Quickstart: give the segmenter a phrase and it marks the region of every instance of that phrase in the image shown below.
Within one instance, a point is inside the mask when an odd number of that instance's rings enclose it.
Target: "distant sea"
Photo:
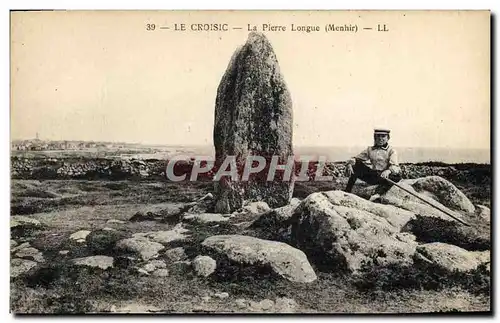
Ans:
[[[400,163],[411,163],[428,162],[432,161],[452,164],[455,163],[477,163],[490,164],[490,149],[458,149],[436,148],[419,148],[395,147],[398,153]],[[367,147],[294,147],[294,154],[297,156],[325,156],[327,161],[333,162],[340,161],[344,161],[356,155]],[[213,157],[214,153],[213,147],[207,146],[164,146],[160,147],[156,146],[155,148],[160,148],[157,153],[149,154],[138,154],[130,155],[129,157],[141,158],[145,159],[150,158],[165,159],[180,154],[195,157],[193,156],[200,155]]]
[[[490,149],[455,149],[433,148],[420,148],[398,147],[394,147],[397,151],[400,163],[414,163],[434,161],[451,164],[456,163],[481,163],[490,164]],[[367,147],[295,147],[295,154],[313,154],[315,153],[325,155],[329,161],[344,161],[356,155]]]

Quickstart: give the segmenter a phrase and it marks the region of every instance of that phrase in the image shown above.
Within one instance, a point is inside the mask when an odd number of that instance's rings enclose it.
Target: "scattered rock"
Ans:
[[[166,231],[155,231],[143,233],[139,233],[133,234],[133,238],[143,238],[148,239],[155,242],[163,244],[167,244],[174,241],[180,241],[184,240],[188,237],[187,232],[188,234],[189,230],[182,227],[182,224],[178,224],[173,229]]]
[[[222,293],[215,293],[214,296],[215,297],[220,299],[224,299],[229,297],[229,293],[225,292],[220,292]]]
[[[388,222],[385,218],[361,209],[332,203],[332,199],[335,203],[342,204],[336,198],[343,195],[336,193],[323,192],[310,194],[296,209],[292,218],[292,230],[291,239],[300,248],[314,255],[315,261],[330,270],[339,269],[353,272],[361,270],[366,266],[394,264],[412,264],[412,259],[417,243],[400,236],[399,229]],[[348,198],[348,201],[355,201],[355,199]]]
[[[208,302],[212,299],[211,298],[210,296],[205,296],[201,297],[202,301],[207,302]]]
[[[268,299],[263,299],[265,300],[260,301],[259,305],[260,309],[264,310],[265,311],[272,309],[274,305],[274,303],[273,301]]]
[[[69,252],[69,250],[60,250],[58,253],[61,255],[67,255]]]
[[[289,156],[293,156],[292,137],[293,124],[292,119],[292,105],[291,96],[280,70],[276,56],[271,45],[264,34],[252,32],[249,36],[246,44],[235,51],[218,88],[215,107],[214,135],[215,157],[215,167],[220,168],[222,162],[229,156],[239,155],[242,160],[234,160],[237,164],[245,160],[248,155],[273,156],[278,156],[286,161]],[[293,190],[293,180],[288,182],[279,180],[272,181],[260,180],[254,180],[251,176],[249,181],[231,181],[228,176],[215,184],[215,213],[230,213],[241,208],[244,201],[263,201],[273,208],[283,206],[289,203]],[[266,166],[271,161],[269,157]]]
[[[161,269],[166,268],[166,265],[164,261],[160,260],[154,260],[152,261],[151,261],[144,266],[143,269],[148,272],[152,272],[156,270],[157,269]]]
[[[292,247],[284,243],[260,239],[248,236],[236,235],[220,235],[207,238],[202,244],[206,248],[211,251],[224,256],[230,260],[240,264],[260,266],[269,266],[277,274],[291,281],[298,282],[311,282],[317,279],[316,274],[310,265],[306,256],[301,250]]]
[[[275,302],[275,311],[279,313],[294,313],[296,310],[298,306],[295,300],[287,298],[277,298]]]
[[[10,247],[11,249],[17,246],[18,244],[16,241],[11,239],[10,242]]]
[[[72,234],[71,234],[69,238],[72,240],[77,240],[75,241],[80,242],[79,240],[83,240],[84,243],[86,238],[91,232],[92,231],[86,230],[81,230],[76,232]]]
[[[167,259],[168,261],[172,262],[179,261],[187,259],[187,256],[184,249],[185,248],[179,247],[175,248],[173,248],[166,251],[165,251],[164,255]]]
[[[153,272],[153,276],[160,277],[165,277],[169,276],[169,272],[168,269],[160,268],[162,269],[158,269]]]
[[[105,227],[101,229],[104,231],[115,231],[117,230],[109,227]]]
[[[40,221],[37,220],[26,216],[15,215],[10,217],[10,227],[11,229],[15,228],[20,229],[25,229],[37,227],[40,227],[41,225]]]
[[[215,260],[208,256],[198,256],[193,260],[192,264],[193,268],[198,275],[206,277],[213,273],[215,270],[217,265]]]
[[[137,271],[139,274],[143,274],[144,275],[149,276],[150,274],[148,271],[143,268],[138,268]]]
[[[45,262],[42,252],[41,252],[35,248],[31,247],[21,249],[16,252],[16,257],[31,260],[33,260],[40,263],[41,262]]]
[[[147,264],[143,267],[141,268],[144,270],[149,273],[149,272],[153,272],[156,268],[153,264],[149,264],[149,263]]]
[[[246,308],[249,304],[247,300],[243,299],[236,299],[235,302],[236,306],[240,308],[241,309],[242,309]]]
[[[166,263],[162,260],[153,260],[148,263],[151,264],[155,266],[155,268],[166,268]]]
[[[204,223],[223,222],[227,222],[230,218],[221,214],[211,213],[202,213],[200,214],[187,214],[183,217],[183,221],[187,222]]]
[[[128,252],[132,252],[140,255],[143,260],[147,260],[158,257],[158,252],[164,249],[164,247],[162,244],[149,240],[144,237],[139,236],[135,237],[121,240],[115,245],[118,250],[123,250]]]
[[[81,258],[77,258],[72,260],[72,261],[75,265],[79,265],[93,267],[97,267],[105,270],[106,269],[113,267],[113,261],[114,261],[113,257],[106,256],[100,255],[95,255],[97,256],[92,256]]]
[[[264,213],[270,211],[271,209],[266,202],[260,201],[256,201],[258,202],[251,202],[244,206],[242,210],[243,211],[241,211],[237,213],[244,214],[254,214],[256,215]]]
[[[15,259],[11,259],[10,269],[10,276],[15,278],[27,272],[31,269],[35,267],[36,267],[37,263],[34,261],[24,259],[14,258]]]
[[[490,251],[468,251],[462,248],[453,245],[437,242],[433,243],[428,243],[417,246],[416,261],[423,261],[434,265],[439,268],[447,270],[450,272],[456,271],[463,272],[475,269],[482,263],[488,263],[490,260]]]
[[[28,248],[30,247],[30,243],[29,242],[26,242],[22,243],[12,248],[11,251],[13,253],[18,251],[19,250],[23,249]]]

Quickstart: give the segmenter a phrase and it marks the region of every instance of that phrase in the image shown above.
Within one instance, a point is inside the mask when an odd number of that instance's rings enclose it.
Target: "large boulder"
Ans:
[[[408,233],[401,233],[399,227],[391,225],[384,216],[388,216],[383,209],[375,207],[365,210],[358,208],[354,203],[355,199],[341,193],[332,192],[328,193],[314,193],[310,195],[296,208],[292,217],[291,242],[308,253],[317,264],[327,269],[333,270],[337,269],[357,272],[374,265],[405,264],[411,264],[413,255],[417,244],[414,236]],[[367,210],[374,210],[380,214],[371,213]],[[341,203],[344,199],[347,203]]]
[[[466,196],[452,184],[441,177],[435,176],[430,176],[422,178],[401,180],[398,184],[408,190],[420,196],[434,205],[452,214],[457,218],[461,219],[464,217],[458,212],[474,212],[474,206]],[[382,197],[383,204],[390,204],[407,210],[426,217],[436,217],[444,219],[442,220],[455,221],[451,217],[398,187],[394,186]]]
[[[432,243],[419,245],[416,250],[415,259],[435,266],[440,269],[444,269],[450,272],[458,271],[459,272],[464,272],[476,269],[480,264],[486,264],[490,262],[490,251],[468,251],[457,246],[438,242]]]
[[[382,197],[382,202],[414,213],[416,216],[411,218],[400,231],[410,232],[416,236],[420,242],[443,242],[453,244],[469,250],[485,250],[490,248],[490,229],[488,224],[483,221],[478,221],[478,217],[474,214],[475,207],[464,194],[448,181],[438,176],[429,176],[421,178],[401,180],[398,184],[411,192],[417,194],[434,205],[470,225],[466,226],[450,216],[426,203],[398,187],[394,186]]]
[[[338,206],[343,206],[369,212],[387,220],[388,223],[400,230],[402,228],[412,219],[415,217],[415,213],[391,205],[387,205],[371,202],[352,194],[341,191],[328,191],[323,193],[331,204]]]
[[[430,176],[416,179],[412,186],[419,193],[427,195],[433,198],[453,210],[462,211],[469,213],[474,213],[475,208],[471,201],[456,187],[450,182],[439,176]]]
[[[208,251],[220,256],[226,257],[231,261],[241,265],[260,266],[265,266],[270,267],[273,272],[293,282],[312,282],[317,278],[315,273],[308,261],[307,257],[303,252],[284,243],[265,240],[248,236],[236,235],[220,235],[207,238],[202,244]]]
[[[215,161],[216,169],[220,168],[227,156],[235,156],[237,165],[242,166],[248,156],[257,155],[266,158],[268,166],[272,156],[278,156],[281,164],[285,164],[289,156],[293,156],[292,137],[292,106],[291,97],[281,73],[277,59],[270,43],[263,34],[254,32],[249,35],[246,44],[236,50],[219,85],[216,98],[214,130]],[[290,181],[265,181],[266,171],[245,181],[234,181],[229,177],[224,177],[215,184],[215,213],[230,213],[242,207],[245,201],[264,201],[272,208],[284,206],[290,201],[293,190],[293,175]]]

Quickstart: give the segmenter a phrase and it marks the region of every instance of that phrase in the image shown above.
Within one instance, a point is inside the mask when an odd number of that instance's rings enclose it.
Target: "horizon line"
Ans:
[[[57,142],[65,141],[70,142],[100,143],[137,145],[148,146],[181,147],[214,147],[214,144],[186,144],[168,143],[170,144],[162,143],[151,143],[137,142],[117,141],[95,140],[65,139],[49,139],[31,138],[21,139],[17,138],[9,140],[11,144],[16,141],[31,141],[36,140],[40,141]],[[491,147],[454,147],[432,146],[392,146],[399,148],[414,148],[419,149],[423,148],[428,149],[433,149],[476,150],[487,150],[491,151]],[[294,143],[293,147],[302,148],[329,148],[333,147],[344,148],[355,148],[371,146],[368,144],[360,144],[348,146],[342,145],[314,145],[310,144],[304,145],[295,145]]]

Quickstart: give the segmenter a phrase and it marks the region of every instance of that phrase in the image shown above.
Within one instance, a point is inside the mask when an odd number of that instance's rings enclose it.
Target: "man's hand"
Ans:
[[[353,168],[351,164],[347,164],[345,171],[346,176],[349,177],[353,175],[354,173],[354,172]]]
[[[389,178],[389,176],[391,173],[391,171],[390,170],[386,170],[382,172],[380,176],[385,179]]]

